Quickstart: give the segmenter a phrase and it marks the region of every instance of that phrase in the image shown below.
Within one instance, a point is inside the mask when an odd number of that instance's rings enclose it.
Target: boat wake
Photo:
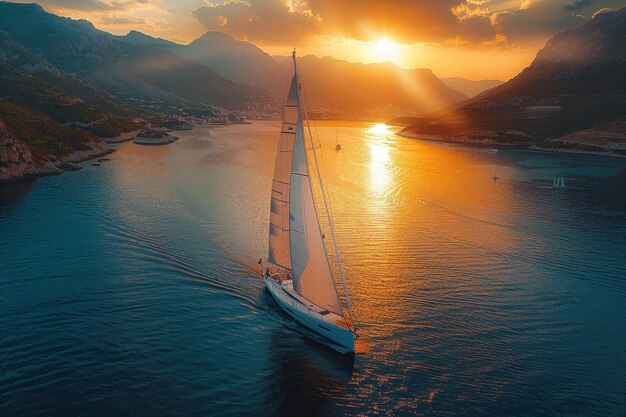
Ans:
[[[173,249],[177,246],[165,247],[161,242],[166,240],[149,234],[127,225],[123,225],[119,223],[103,223],[106,238],[115,240],[116,245],[110,245],[124,250],[122,256],[129,261],[142,265],[142,272],[150,271],[179,280],[187,284],[206,286],[243,301],[247,306],[258,310],[260,307],[257,302],[258,288],[248,285],[241,285],[241,281],[257,275],[259,271],[250,266],[232,259],[224,258],[223,253],[203,253],[201,257],[193,257]]]

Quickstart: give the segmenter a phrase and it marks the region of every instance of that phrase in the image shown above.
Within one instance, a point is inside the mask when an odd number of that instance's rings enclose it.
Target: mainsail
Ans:
[[[297,122],[299,117],[297,82],[295,75],[292,81],[284,111],[283,120],[275,164],[272,186],[270,212],[269,249],[268,261],[291,270],[291,263],[289,243],[289,203],[292,161]]]
[[[343,312],[330,268],[317,215],[307,159],[300,105],[299,81],[296,68],[289,93],[284,115],[274,174],[271,199],[269,261],[291,270],[294,289],[305,298],[319,306],[341,315]]]

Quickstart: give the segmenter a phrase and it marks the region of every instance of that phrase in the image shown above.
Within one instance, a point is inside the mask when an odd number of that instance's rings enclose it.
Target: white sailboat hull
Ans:
[[[290,316],[299,323],[315,333],[322,336],[330,341],[330,346],[343,353],[354,352],[354,334],[350,329],[334,324],[339,320],[343,320],[343,318],[334,313],[330,313],[322,308],[307,302],[303,297],[297,295],[293,290],[291,281],[278,281],[269,276],[264,276],[265,285],[271,295],[278,305]]]

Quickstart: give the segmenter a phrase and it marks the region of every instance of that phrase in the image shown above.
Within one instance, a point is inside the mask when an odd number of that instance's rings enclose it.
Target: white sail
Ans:
[[[290,216],[290,243],[293,283],[295,290],[304,297],[316,304],[338,314],[343,315],[341,304],[338,297],[334,281],[331,273],[317,216],[307,162],[302,125],[300,117],[299,120],[294,148],[291,181]]]
[[[290,183],[289,216],[289,232],[291,266],[294,289],[305,298],[323,308],[343,316],[343,312],[329,265],[317,215],[307,160],[301,111],[298,106],[295,140],[292,155],[292,162]],[[297,80],[297,69],[293,79]],[[298,93],[298,104],[300,98]]]
[[[268,261],[291,270],[290,246],[289,241],[289,202],[292,162],[295,137],[299,112],[298,107],[298,100],[297,81],[295,75],[292,81],[284,111],[282,127],[277,152],[272,185],[270,213],[269,248]]]

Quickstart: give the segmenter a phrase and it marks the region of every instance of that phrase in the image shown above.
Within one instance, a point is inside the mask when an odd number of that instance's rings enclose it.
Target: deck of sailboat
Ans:
[[[294,289],[292,280],[277,280],[270,276],[270,281],[278,288],[283,291],[277,291],[273,293],[285,303],[294,308],[306,314],[311,316],[315,319],[349,330],[350,330],[350,327],[343,316],[330,311],[311,302],[297,293]]]

